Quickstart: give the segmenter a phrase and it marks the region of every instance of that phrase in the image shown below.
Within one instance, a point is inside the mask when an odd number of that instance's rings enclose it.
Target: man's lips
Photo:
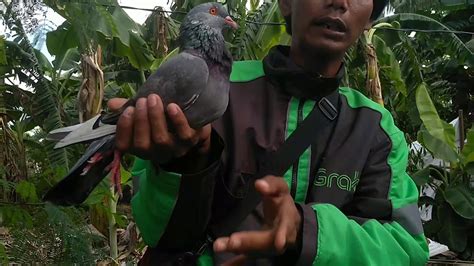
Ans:
[[[323,27],[324,27],[330,30],[338,32],[344,33],[348,30],[347,29],[346,25],[343,20],[339,18],[329,17],[322,17],[324,18],[317,19],[312,23],[318,26]]]

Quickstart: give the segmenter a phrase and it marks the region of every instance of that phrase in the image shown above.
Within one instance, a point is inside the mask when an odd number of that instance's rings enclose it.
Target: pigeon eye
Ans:
[[[215,7],[211,7],[213,8],[210,8],[209,13],[212,15],[217,15],[217,9]]]

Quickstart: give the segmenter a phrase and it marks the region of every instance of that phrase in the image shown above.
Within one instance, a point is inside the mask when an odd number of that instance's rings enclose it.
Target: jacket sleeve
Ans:
[[[428,249],[417,206],[418,192],[416,186],[406,172],[408,149],[402,132],[398,132],[390,136],[391,144],[379,143],[372,149],[363,171],[353,199],[348,205],[340,209],[332,205],[319,203],[305,204],[299,206],[303,221],[302,236],[300,254],[297,265],[414,265],[425,265],[428,259]],[[390,149],[388,159],[386,149]]]
[[[222,164],[220,159],[223,147],[218,135],[213,131],[211,138],[212,142],[208,167],[200,172],[191,174],[181,174],[167,171],[162,168],[158,169],[151,162],[137,158],[132,169],[132,175],[139,177],[139,189],[131,202],[133,216],[144,240],[145,244],[151,247],[163,246],[169,249],[184,249],[193,248],[197,241],[201,240],[211,216],[211,208],[215,182],[215,178],[220,170]]]

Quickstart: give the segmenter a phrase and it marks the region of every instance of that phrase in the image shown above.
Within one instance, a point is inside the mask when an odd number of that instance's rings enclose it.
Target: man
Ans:
[[[134,174],[140,176],[140,189],[132,201],[133,214],[144,239],[149,248],[142,260],[143,264],[163,265],[178,260],[183,265],[187,264],[179,254],[194,249],[203,239],[209,225],[228,216],[247,195],[248,187],[254,185],[262,197],[262,204],[254,210],[232,235],[219,238],[199,261],[201,265],[221,264],[236,265],[420,265],[426,264],[428,252],[417,209],[418,190],[405,171],[407,160],[407,146],[402,133],[394,124],[390,113],[352,89],[338,87],[344,71],[342,61],[346,51],[381,12],[387,1],[369,0],[279,0],[280,9],[287,22],[287,30],[292,36],[291,47],[276,46],[263,61],[236,62],[233,67],[229,106],[224,116],[213,124],[197,130],[190,128],[181,110],[175,105],[163,106],[159,97],[155,95],[139,100],[135,108],[129,108],[119,120],[117,128],[117,147],[145,159],[135,162]],[[335,92],[339,97],[338,116],[329,139],[317,139],[282,177],[267,176],[253,184],[249,181],[262,165],[262,156],[278,149],[312,110],[317,99]],[[115,99],[108,103],[111,109],[117,109],[124,101]],[[167,128],[166,118],[173,125],[173,131]]]

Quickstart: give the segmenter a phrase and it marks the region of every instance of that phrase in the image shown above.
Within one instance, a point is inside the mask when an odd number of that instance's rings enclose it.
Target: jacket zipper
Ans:
[[[295,198],[297,187],[297,178],[298,172],[299,160],[297,160],[294,164],[292,170],[292,175],[291,190],[290,192],[292,197]],[[298,105],[297,116],[297,127],[300,125],[303,120],[303,109],[305,101],[306,100],[300,100]]]

